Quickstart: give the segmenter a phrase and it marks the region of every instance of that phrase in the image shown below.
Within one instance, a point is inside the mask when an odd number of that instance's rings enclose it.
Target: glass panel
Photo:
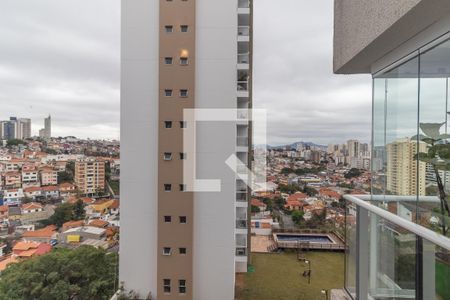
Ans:
[[[438,135],[447,133],[448,129],[447,121],[448,101],[448,78],[450,75],[450,42],[448,41],[429,50],[421,55],[420,86],[420,115],[419,122],[420,134],[423,135],[420,150],[423,156],[422,160],[430,162],[425,165],[424,174],[420,173],[426,185],[425,194],[428,196],[436,196],[435,201],[431,202],[422,201],[419,205],[420,207],[418,219],[421,225],[435,229],[437,231],[443,232],[442,226],[448,227],[448,220],[443,225],[442,222],[447,214],[441,210],[440,199],[447,202],[450,186],[450,174],[444,166],[439,166],[441,159],[446,159],[437,152],[436,155],[430,155],[439,149],[450,151],[450,145],[449,140],[444,137]],[[428,160],[432,157],[437,159],[432,160]]]
[[[416,264],[416,235],[387,221],[374,214],[370,214],[370,253],[369,260],[370,264],[369,269],[369,294],[374,299],[415,299],[415,288],[416,280],[415,276]]]
[[[372,166],[372,195],[384,195],[386,188],[386,158],[385,135],[385,117],[386,87],[387,79],[383,78],[375,78],[373,81],[373,119]]]
[[[417,183],[417,174],[416,163],[412,155],[416,152],[417,143],[410,138],[417,134],[418,102],[418,58],[415,58],[387,73],[386,125],[386,141],[387,163],[386,192],[393,195],[399,195],[403,196],[416,195]]]
[[[380,172],[374,173],[373,180],[375,182],[374,191],[379,192],[379,187],[384,187],[384,194],[400,196],[403,204],[399,208],[396,201],[382,207],[411,221],[417,216],[416,209],[417,194],[425,194],[425,180],[420,175],[425,175],[425,164],[417,164],[417,151],[418,145],[417,138],[418,126],[419,60],[417,56],[394,68],[375,77],[374,82],[374,142],[374,155],[383,161],[383,167]],[[375,158],[372,164],[376,164]],[[382,135],[383,129],[386,134]],[[383,112],[384,114],[384,125],[383,121]]]
[[[356,270],[357,248],[356,233],[357,235],[356,226],[357,228],[356,219],[356,206],[350,202],[346,201],[346,223],[345,237],[346,241],[345,264],[345,287],[348,292],[356,299]]]

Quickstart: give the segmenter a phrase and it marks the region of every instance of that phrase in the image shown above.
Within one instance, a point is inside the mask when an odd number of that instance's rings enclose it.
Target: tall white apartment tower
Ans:
[[[235,273],[247,271],[249,247],[249,189],[225,162],[233,154],[242,162],[237,171],[243,173],[250,164],[251,124],[236,109],[251,109],[252,21],[252,3],[248,0],[122,0],[121,126],[121,213],[120,280],[126,290],[134,290],[144,297],[151,293],[153,299],[234,300]],[[201,192],[186,190],[183,174],[183,167],[188,160],[194,161],[196,179],[220,180],[220,191]],[[193,122],[183,119],[186,109],[236,110],[237,121],[211,121]],[[183,145],[183,133],[195,125],[195,152],[187,152]]]

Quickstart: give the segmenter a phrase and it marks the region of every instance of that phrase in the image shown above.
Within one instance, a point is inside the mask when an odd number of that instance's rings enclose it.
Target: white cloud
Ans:
[[[89,1],[69,0],[1,0],[0,8],[0,119],[16,116],[33,118],[33,133],[43,126],[43,118],[51,112],[55,135],[73,135],[96,138],[117,138],[119,134],[120,32],[120,0],[93,0]],[[345,76],[332,74],[332,46],[333,0],[278,0],[275,6],[273,0],[256,0],[255,4],[254,87],[254,107],[268,109],[268,142],[274,144],[304,140],[321,143],[340,142],[350,138],[358,138],[369,141],[371,82],[369,76]]]

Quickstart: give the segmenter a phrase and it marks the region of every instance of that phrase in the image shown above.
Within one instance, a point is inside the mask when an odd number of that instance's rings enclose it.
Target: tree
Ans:
[[[73,174],[71,172],[65,171],[61,171],[63,172],[58,172],[58,184],[60,184],[66,182],[73,182]]]
[[[262,198],[261,200],[265,205],[266,203],[267,210],[269,211],[273,211],[274,204],[272,200],[273,199],[267,198]]]
[[[26,143],[22,140],[18,139],[10,139],[9,141],[8,139],[6,146],[9,147],[21,145],[21,144],[23,145]]]
[[[74,219],[79,220],[84,219],[85,217],[84,203],[83,202],[81,199],[78,199],[76,203],[74,204],[73,209],[73,215]]]
[[[280,209],[284,209],[284,205],[286,204],[286,200],[285,199],[281,197],[276,197],[278,198],[275,198],[273,202],[274,202],[274,207],[280,210]]]
[[[111,168],[110,163],[109,161],[105,163],[105,178],[107,182],[109,182],[111,178]]]
[[[355,177],[359,177],[362,174],[360,170],[356,168],[351,168],[348,172],[344,174],[344,176],[346,179],[350,179]]]
[[[292,221],[298,225],[304,220],[304,212],[302,211],[293,211],[291,215]]]
[[[318,191],[315,189],[311,187],[305,186],[303,190],[303,192],[307,194],[308,196],[312,197],[318,194]]]
[[[428,152],[421,152],[414,156],[415,158],[422,162],[426,163],[432,166],[434,172],[439,193],[440,207],[442,218],[441,223],[442,233],[445,237],[450,229],[446,224],[445,219],[450,216],[450,210],[443,182],[439,171],[450,171],[450,144],[446,143],[445,140],[450,138],[450,134],[440,134],[440,128],[446,123],[420,123],[420,128],[425,135],[421,134],[412,138],[424,142],[428,145]]]
[[[287,175],[288,174],[296,172],[291,168],[284,168],[281,170],[281,174]]]
[[[294,193],[300,190],[301,189],[297,186],[293,185],[288,185],[280,184],[279,186],[279,190],[283,193],[293,194]]]
[[[68,203],[64,203],[60,205],[56,208],[54,214],[48,219],[41,222],[45,225],[53,224],[59,228],[66,222],[73,220],[80,220],[84,219],[84,209],[79,205],[83,205],[82,201],[78,200],[75,204]],[[83,212],[80,212],[82,208]]]
[[[252,205],[251,206],[251,212],[254,213],[259,213],[260,212],[260,208],[258,206]]]
[[[66,166],[66,170],[72,174],[75,174],[75,162],[73,161],[69,161]]]
[[[15,264],[10,265],[6,270],[2,272],[2,278],[0,282],[0,300],[39,299],[47,300],[60,299],[109,299],[115,292],[115,288],[117,285],[117,279],[118,255],[114,253],[109,254],[104,250],[95,248],[91,246],[82,246],[74,250],[64,249],[57,249],[48,254],[34,258]]]

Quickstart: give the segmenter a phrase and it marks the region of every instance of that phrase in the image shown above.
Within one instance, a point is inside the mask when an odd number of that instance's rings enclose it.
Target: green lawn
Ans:
[[[311,284],[308,284],[308,278],[301,276],[304,270],[308,269],[307,265],[298,261],[295,253],[273,254],[252,254],[252,265],[254,268],[254,273],[247,273],[239,276],[237,280],[236,299],[241,300],[322,300],[326,297],[319,292],[323,289],[343,288],[344,284],[344,253],[319,252],[310,252],[305,255],[311,262],[312,269]]]

